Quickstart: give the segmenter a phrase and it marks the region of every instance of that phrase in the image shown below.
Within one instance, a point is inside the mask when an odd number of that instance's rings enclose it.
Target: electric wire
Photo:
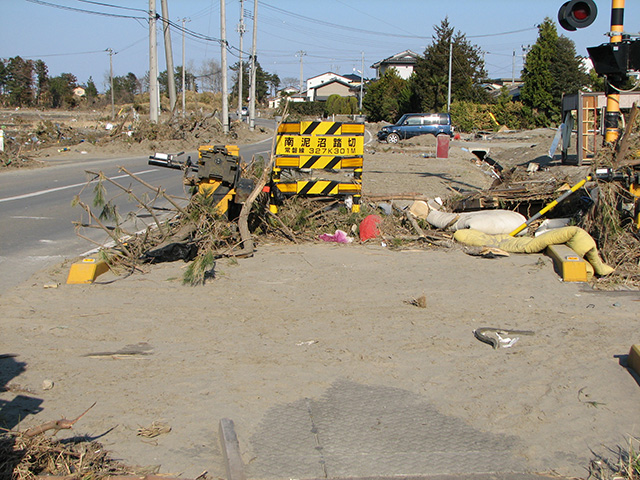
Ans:
[[[100,12],[89,10],[66,6],[43,1],[44,0],[25,0],[28,2],[41,5],[48,6],[64,10],[66,10],[103,16],[119,18],[138,19],[144,20],[147,18],[137,16],[125,15],[108,13],[104,12]]]

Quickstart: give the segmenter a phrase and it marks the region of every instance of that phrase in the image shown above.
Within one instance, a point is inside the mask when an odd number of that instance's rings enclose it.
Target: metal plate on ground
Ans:
[[[320,399],[302,399],[293,403],[274,407],[268,411],[249,444],[252,460],[247,466],[247,478],[320,478],[474,473],[523,471],[523,462],[518,462],[514,455],[518,448],[517,437],[498,435],[477,430],[461,420],[438,412],[424,397],[405,390],[381,386],[369,386],[341,380],[333,384]]]

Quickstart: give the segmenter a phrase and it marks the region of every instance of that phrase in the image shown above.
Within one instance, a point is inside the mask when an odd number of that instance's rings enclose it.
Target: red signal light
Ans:
[[[558,19],[561,26],[565,29],[570,31],[574,31],[579,28],[583,28],[589,26],[595,21],[597,14],[597,7],[593,0],[569,0],[560,7],[558,14]]]

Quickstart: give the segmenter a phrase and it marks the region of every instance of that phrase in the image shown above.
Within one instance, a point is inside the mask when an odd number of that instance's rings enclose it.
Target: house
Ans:
[[[335,78],[315,87],[311,92],[311,101],[325,101],[332,95],[337,95],[344,97],[355,96],[355,92],[353,90],[353,85],[349,82],[343,80],[339,78]]]
[[[501,94],[503,86],[507,88],[507,93],[511,96],[512,100],[516,101],[520,99],[520,92],[523,85],[522,81],[518,79],[493,79],[482,85],[482,86],[492,97],[497,98]]]
[[[370,67],[376,70],[376,78],[380,78],[389,68],[395,68],[401,78],[408,79],[412,74],[417,61],[420,56],[416,53],[410,50],[406,50],[397,54],[375,63]]]
[[[277,91],[276,96],[269,97],[268,102],[269,108],[278,108],[283,98],[288,97],[290,102],[302,102],[306,101],[306,92],[298,93],[298,89],[293,87],[286,87],[282,89]]]
[[[349,85],[353,85],[355,79],[359,86],[360,77],[352,74],[346,75],[342,75],[332,72],[326,72],[306,80],[306,96],[308,101],[320,100],[315,90],[321,86],[325,86],[330,83],[338,80],[344,84]],[[342,88],[335,85],[333,85],[333,89],[343,90]],[[351,96],[346,94],[342,96]],[[323,90],[328,91],[325,87]]]

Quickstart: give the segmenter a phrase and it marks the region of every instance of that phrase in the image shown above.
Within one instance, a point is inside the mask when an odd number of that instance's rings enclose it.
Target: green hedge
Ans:
[[[453,124],[458,132],[471,132],[480,130],[489,131],[493,131],[498,130],[502,125],[512,130],[516,130],[532,128],[536,127],[535,114],[531,108],[525,106],[520,102],[499,102],[495,104],[477,104],[469,102],[452,102],[450,111]],[[495,117],[498,125],[492,119],[490,113]]]

